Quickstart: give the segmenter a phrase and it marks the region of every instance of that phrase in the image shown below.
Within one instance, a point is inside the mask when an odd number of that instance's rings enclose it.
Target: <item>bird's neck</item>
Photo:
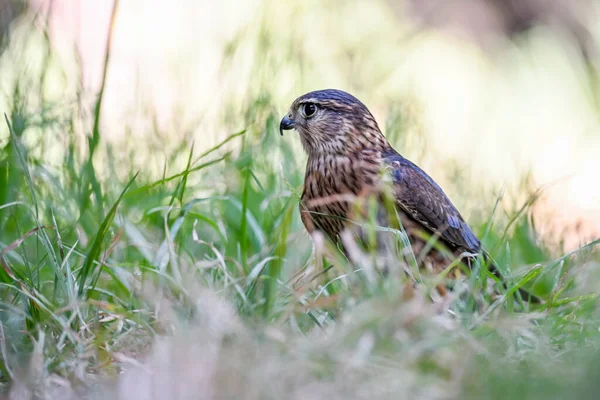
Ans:
[[[392,148],[381,132],[377,129],[373,129],[359,134],[348,134],[346,139],[328,142],[317,146],[310,142],[306,143],[303,142],[304,148],[310,159],[318,159],[336,157],[351,157],[364,152],[372,153],[373,152],[384,152]]]
[[[346,146],[348,154],[356,154],[364,152],[382,152],[392,147],[381,132],[377,129],[373,129],[363,133],[352,138]]]
[[[348,174],[355,176],[374,175],[378,174],[385,154],[392,148],[382,134],[380,140],[374,140],[370,142],[366,142],[362,145],[355,144],[339,152],[310,152],[308,156],[306,174],[307,177],[314,174],[319,177],[331,179],[333,183],[343,175]]]

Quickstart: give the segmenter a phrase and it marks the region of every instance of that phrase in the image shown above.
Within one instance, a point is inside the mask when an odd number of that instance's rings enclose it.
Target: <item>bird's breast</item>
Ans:
[[[359,156],[326,154],[326,155],[309,157],[307,164],[303,193],[300,206],[304,224],[309,232],[315,229],[319,229],[332,238],[336,238],[345,225],[351,205],[364,190],[374,184],[379,168],[379,162],[367,160]]]

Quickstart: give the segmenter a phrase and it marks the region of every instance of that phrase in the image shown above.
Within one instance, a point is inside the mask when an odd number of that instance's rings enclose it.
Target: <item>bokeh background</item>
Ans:
[[[119,4],[112,34],[112,47],[102,110],[102,139],[124,147],[142,139],[148,146],[136,147],[136,162],[149,168],[158,162],[141,155],[182,139],[194,140],[198,152],[232,132],[262,121],[241,117],[252,103],[263,98],[283,114],[293,99],[306,91],[330,87],[348,90],[364,101],[389,131],[407,129],[394,120],[393,113],[401,112],[410,128],[418,130],[421,140],[400,148],[444,184],[450,162],[468,186],[477,185],[488,191],[518,193],[527,174],[531,188],[545,187],[535,210],[541,231],[571,248],[600,234],[600,187],[598,183],[600,137],[597,72],[598,58],[598,5],[592,1],[557,2],[548,0],[448,2],[430,1],[228,1],[218,2],[178,0],[167,6],[162,1],[128,1]],[[20,75],[35,74],[45,50],[42,36],[31,38],[31,19],[38,25],[47,24],[53,55],[43,89],[45,98],[56,103],[74,101],[75,93],[80,93],[84,101],[93,99],[100,88],[113,3],[82,0],[34,0],[21,16],[21,1],[3,0],[3,33],[10,36],[2,63],[3,109],[10,105],[10,86]],[[0,136],[7,137],[7,128],[1,127]],[[157,131],[165,135],[157,140]]]
[[[180,302],[185,285],[200,275],[201,284],[236,299],[223,304],[210,297],[204,300],[227,315],[206,317],[220,327],[197,334],[220,343],[221,324],[240,315],[309,331],[307,323],[289,318],[302,295],[266,283],[280,276],[288,278],[309,263],[312,244],[300,225],[296,206],[306,158],[294,133],[278,137],[277,124],[295,98],[311,89],[338,88],[352,93],[367,105],[396,149],[422,167],[439,182],[496,257],[517,269],[548,261],[545,292],[562,293],[564,258],[549,261],[600,237],[600,3],[592,0],[286,0],[173,0],[0,0],[0,112],[5,112],[14,132],[0,122],[0,239],[4,272],[0,271],[2,311],[13,310],[1,317],[0,345],[13,339],[0,369],[2,382],[17,373],[6,366],[32,353],[47,361],[41,369],[89,380],[87,351],[94,353],[94,373],[115,362],[137,366],[130,339],[123,339],[123,329],[141,336],[170,330],[159,302],[163,295],[148,294],[144,282],[148,274],[179,285],[163,297]],[[597,314],[557,313],[555,325],[574,324],[542,341],[565,347],[571,332],[596,332]],[[77,320],[91,332],[72,339],[76,363],[39,345],[38,326],[46,324],[47,342],[62,345],[70,330],[80,329]],[[567,276],[579,284],[576,295],[596,290],[598,262],[578,259],[580,271]],[[226,165],[196,166],[215,154],[215,146],[228,157]],[[311,317],[317,327],[335,326],[332,310]],[[139,171],[131,196],[118,197],[129,179]],[[244,361],[231,354],[229,368],[246,372]],[[98,337],[110,337],[112,349],[124,349],[116,359]],[[489,381],[515,383],[515,377],[501,373]],[[20,203],[35,206],[35,218],[19,210]],[[102,288],[82,301],[83,287]],[[246,359],[261,364],[260,352],[253,341],[255,352]],[[312,349],[318,353],[332,343],[318,340]],[[302,354],[302,345],[287,337],[289,347]],[[53,225],[56,232],[42,237],[42,225]],[[319,398],[331,389],[307,388]],[[44,293],[45,308],[30,304]],[[111,205],[122,200],[120,213],[112,215]],[[269,361],[274,372],[286,362]],[[289,372],[300,371],[307,369],[295,363]],[[210,270],[222,264],[224,276]],[[139,338],[134,347],[149,343]],[[328,291],[322,286],[315,299]]]

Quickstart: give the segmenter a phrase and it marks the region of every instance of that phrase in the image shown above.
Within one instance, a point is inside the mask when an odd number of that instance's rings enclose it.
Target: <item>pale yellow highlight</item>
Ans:
[[[266,92],[283,113],[294,98],[306,91],[326,87],[335,87],[352,91],[371,108],[383,127],[390,102],[411,101],[418,105],[417,121],[428,139],[426,152],[421,164],[443,185],[445,178],[444,167],[449,160],[458,161],[475,182],[485,182],[488,187],[515,189],[523,173],[529,168],[537,185],[549,184],[537,213],[548,217],[543,229],[554,232],[577,227],[578,232],[569,245],[600,234],[600,124],[582,73],[584,67],[568,43],[541,29],[535,30],[525,46],[503,43],[501,52],[488,58],[479,48],[446,33],[409,34],[414,27],[407,21],[399,21],[384,2],[368,1],[344,2],[292,1],[266,1],[122,0],[116,25],[114,50],[105,102],[103,127],[106,138],[118,141],[127,122],[138,135],[146,135],[148,122],[139,116],[148,108],[156,111],[160,126],[175,137],[182,135],[178,129],[201,118],[194,126],[197,147],[209,146],[224,135],[246,126],[242,116],[251,98]],[[77,42],[84,60],[84,83],[91,94],[98,88],[110,1],[88,0],[56,1],[54,32],[63,44]],[[234,39],[237,47],[230,62],[224,66],[223,48]],[[256,44],[261,30],[271,45],[265,49]],[[303,55],[304,71],[292,57],[296,53]]]

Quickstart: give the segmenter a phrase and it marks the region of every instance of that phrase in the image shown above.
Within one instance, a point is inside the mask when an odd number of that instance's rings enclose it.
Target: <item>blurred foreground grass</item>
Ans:
[[[457,302],[451,317],[422,297],[409,298],[403,279],[388,279],[342,262],[322,273],[327,263],[313,256],[310,238],[303,232],[296,209],[304,172],[295,137],[279,137],[277,127],[284,105],[274,103],[268,91],[257,92],[243,106],[243,114],[226,110],[227,125],[242,124],[247,128],[200,150],[190,141],[153,132],[158,150],[147,158],[154,164],[140,168],[139,152],[152,152],[138,140],[124,150],[102,140],[99,102],[87,104],[76,91],[71,99],[47,100],[44,94],[45,74],[53,55],[49,47],[37,68],[28,68],[14,78],[6,97],[6,137],[0,140],[0,383],[15,398],[254,398],[258,399],[303,398],[593,398],[600,388],[596,370],[600,359],[600,320],[597,308],[598,256],[593,243],[563,256],[540,242],[529,211],[535,192],[524,202],[511,204],[504,213],[476,216],[469,221],[505,272],[514,277],[508,288],[525,283],[548,301],[546,306],[514,312],[510,296],[476,311]],[[385,131],[399,149],[418,140],[405,113],[391,107]],[[456,199],[456,203],[495,202],[495,196],[476,188],[463,189],[459,178],[454,183],[469,199]],[[478,287],[475,276],[464,290]],[[267,68],[258,85],[266,86]]]

